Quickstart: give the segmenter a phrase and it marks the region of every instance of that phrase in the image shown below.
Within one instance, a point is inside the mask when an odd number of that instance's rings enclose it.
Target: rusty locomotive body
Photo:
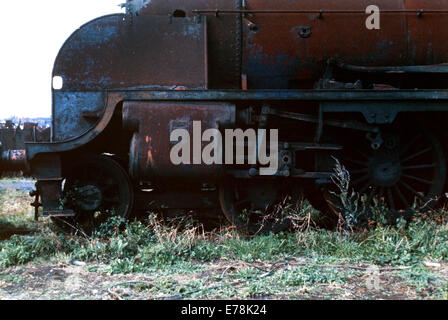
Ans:
[[[351,172],[353,188],[366,195],[367,203],[379,195],[393,212],[407,212],[418,202],[426,204],[444,193],[446,176],[446,146],[448,139],[445,129],[448,109],[448,0],[377,0],[379,28],[367,28],[369,0],[330,1],[326,0],[280,1],[254,0],[128,0],[125,13],[101,17],[82,26],[64,44],[56,60],[53,75],[62,85],[53,89],[52,137],[50,142],[30,142],[26,144],[26,159],[10,159],[11,152],[3,151],[3,162],[25,161],[25,168],[37,181],[35,207],[42,206],[44,216],[72,218],[81,225],[93,226],[112,210],[123,216],[136,212],[154,209],[170,213],[192,210],[225,214],[234,224],[252,232],[269,207],[280,201],[287,194],[302,194],[323,212],[332,208],[327,202],[335,157]],[[192,132],[194,121],[200,121],[204,129],[278,129],[278,170],[272,176],[261,176],[258,164],[172,164],[170,133],[177,128]],[[264,228],[279,229],[286,225],[262,219]]]

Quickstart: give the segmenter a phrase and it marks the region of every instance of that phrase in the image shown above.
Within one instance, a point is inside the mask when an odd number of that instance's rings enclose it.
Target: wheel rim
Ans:
[[[77,228],[82,229],[85,233],[90,233],[102,224],[112,215],[121,217],[128,218],[132,210],[133,198],[133,190],[131,182],[125,170],[114,160],[105,156],[95,156],[82,159],[76,162],[66,174],[63,190],[63,197],[65,200],[65,207],[74,210],[76,215],[71,220]]]
[[[282,205],[289,205],[297,206],[302,199],[302,193],[299,187],[276,181],[252,181],[233,179],[229,178],[224,181],[220,188],[220,202],[222,210],[227,219],[238,229],[244,233],[251,235],[262,233],[272,232],[276,233],[287,229],[290,225],[290,219],[283,215]]]

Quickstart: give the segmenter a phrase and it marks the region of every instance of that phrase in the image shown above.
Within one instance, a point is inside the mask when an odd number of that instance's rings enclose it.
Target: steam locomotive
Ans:
[[[157,210],[173,215],[193,210],[215,215],[223,214],[236,226],[250,233],[263,229],[276,231],[286,227],[288,222],[267,218],[275,206],[288,196],[292,199],[305,198],[324,213],[334,209],[331,200],[332,176],[336,158],[350,171],[350,184],[368,203],[381,198],[392,213],[409,214],[419,208],[432,205],[445,191],[448,99],[448,0],[377,0],[373,11],[366,10],[372,3],[366,0],[275,0],[127,0],[125,13],[108,15],[89,22],[74,32],[61,48],[53,69],[52,135],[49,142],[27,142],[24,150],[2,150],[1,170],[25,170],[37,180],[34,205],[36,213],[88,229],[96,226],[113,213],[127,218],[139,212]],[[170,155],[175,142],[170,138],[174,130],[181,130],[193,134],[195,122],[200,122],[203,130],[213,129],[223,133],[229,129],[278,130],[278,146],[270,150],[279,160],[272,175],[261,175],[262,164],[250,162],[247,155],[231,164],[224,161],[174,164]],[[207,141],[199,141],[200,150],[208,145]],[[238,146],[249,149],[246,139]]]

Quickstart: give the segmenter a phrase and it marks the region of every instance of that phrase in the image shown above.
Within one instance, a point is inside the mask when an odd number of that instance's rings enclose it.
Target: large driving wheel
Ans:
[[[74,161],[72,166],[66,171],[63,190],[64,207],[71,209],[75,212],[75,216],[71,218],[53,218],[57,224],[65,229],[80,230],[88,234],[90,233],[107,220],[112,215],[128,218],[131,212],[133,203],[133,190],[131,182],[127,173],[118,162],[107,156],[102,156],[94,155]]]
[[[294,184],[276,180],[251,180],[227,178],[220,187],[220,204],[226,218],[241,231],[251,235],[269,232],[279,232],[288,228],[291,222],[287,215],[287,211],[291,213],[291,206],[299,207],[299,202],[303,200],[301,189]],[[284,210],[287,205],[288,210]]]
[[[392,217],[400,216],[409,217],[415,213],[428,210],[436,204],[443,191],[446,178],[446,161],[442,147],[436,136],[431,132],[414,127],[414,128],[403,129],[399,132],[392,129],[382,132],[382,145],[378,148],[373,148],[366,138],[357,140],[346,144],[344,154],[341,161],[350,173],[352,187],[359,193],[365,196],[365,206],[370,206],[375,198],[386,204]]]

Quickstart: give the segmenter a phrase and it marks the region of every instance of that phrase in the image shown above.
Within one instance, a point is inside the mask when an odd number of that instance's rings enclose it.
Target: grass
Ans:
[[[147,267],[159,267],[192,261],[207,262],[223,259],[241,260],[245,262],[266,261],[270,262],[294,256],[321,257],[328,261],[346,260],[355,262],[362,261],[379,265],[389,264],[395,266],[400,266],[427,260],[436,261],[448,261],[448,230],[446,226],[436,226],[427,222],[413,223],[405,230],[399,230],[389,227],[378,227],[374,230],[363,233],[342,237],[335,232],[324,230],[310,230],[301,234],[287,233],[265,235],[252,238],[244,238],[229,230],[211,234],[199,234],[190,229],[174,232],[165,226],[162,235],[155,233],[153,228],[141,222],[133,222],[125,225],[124,230],[105,235],[100,231],[88,239],[60,234],[50,226],[40,225],[40,232],[31,236],[14,236],[0,244],[0,267],[4,268],[29,262],[38,258],[50,259],[65,256],[65,260],[74,259],[89,262],[101,262],[109,264],[113,273],[144,272]],[[119,229],[120,222],[112,220],[108,226]]]
[[[33,181],[21,178],[2,178],[0,186],[0,213],[1,217],[0,222],[0,230],[11,229],[31,229],[33,220],[32,211],[30,204],[32,202],[27,189],[33,185]]]
[[[302,298],[355,299],[378,298],[415,298],[448,299],[448,227],[445,212],[439,212],[438,219],[420,218],[406,225],[392,226],[378,224],[373,227],[349,232],[339,232],[310,227],[301,231],[246,237],[229,227],[207,232],[190,219],[164,226],[154,214],[144,221],[125,222],[118,218],[112,218],[90,237],[66,235],[60,232],[48,221],[32,222],[32,212],[27,207],[30,201],[25,190],[10,187],[17,181],[8,181],[7,188],[0,189],[0,227],[37,230],[31,235],[15,235],[0,242],[0,298],[2,290],[17,297],[27,283],[35,283],[34,289],[26,293],[27,297],[40,288],[35,282],[36,274],[48,286],[58,272],[45,273],[41,270],[60,270],[66,287],[60,288],[60,280],[54,282],[56,298],[83,298],[87,297],[124,299],[140,297],[151,298],[274,298],[289,299]],[[370,265],[379,266],[381,273],[382,288],[380,292],[370,291],[366,288],[367,270]],[[92,292],[100,292],[98,296],[85,292],[79,296],[73,294],[80,291],[80,285],[66,289],[72,276],[66,275],[70,271],[83,282],[82,289],[96,285]],[[300,215],[312,215],[313,208],[306,205]],[[440,268],[427,267],[427,261],[441,264]],[[74,261],[82,262],[81,267],[74,266]]]

